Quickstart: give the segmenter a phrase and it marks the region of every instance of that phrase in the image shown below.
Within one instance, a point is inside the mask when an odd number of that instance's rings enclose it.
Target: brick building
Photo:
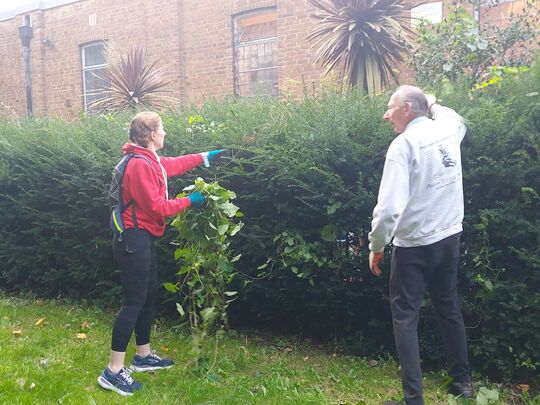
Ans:
[[[95,73],[106,67],[109,62],[104,53],[106,44],[109,58],[140,44],[146,49],[149,59],[160,58],[159,65],[166,67],[168,73],[174,80],[169,87],[174,97],[182,102],[192,101],[197,102],[206,97],[228,95],[276,94],[287,91],[299,92],[304,82],[310,85],[320,79],[321,69],[314,64],[314,55],[305,39],[315,23],[309,15],[315,10],[308,0],[163,0],[158,3],[146,0],[42,0],[28,3],[0,14],[0,114],[24,115],[27,108],[23,54],[23,49],[19,35],[19,26],[32,26],[33,37],[30,41],[29,59],[31,84],[31,97],[33,113],[39,115],[46,114],[69,118],[76,117],[96,95],[97,81]],[[428,16],[436,21],[444,14],[444,1],[432,2],[413,11],[414,15]],[[523,0],[515,1],[504,1],[496,17],[504,19],[513,10],[523,6]]]

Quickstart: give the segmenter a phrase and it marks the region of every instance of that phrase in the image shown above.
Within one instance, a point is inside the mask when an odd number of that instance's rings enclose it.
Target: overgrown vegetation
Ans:
[[[189,192],[198,191],[205,195],[206,201],[201,209],[186,210],[176,216],[171,225],[178,233],[173,243],[176,247],[174,254],[175,259],[179,261],[180,268],[176,274],[178,280],[174,283],[164,283],[165,289],[178,294],[177,310],[182,318],[187,317],[192,335],[195,368],[209,372],[215,364],[219,343],[225,329],[228,325],[227,312],[230,303],[237,297],[238,291],[227,290],[236,276],[234,265],[241,255],[234,256],[230,248],[229,238],[235,236],[243,226],[242,222],[236,223],[234,219],[243,215],[231,201],[237,197],[235,193],[222,187],[216,182],[208,184],[198,177],[193,185],[186,187],[179,197],[185,197]]]
[[[204,106],[166,113],[163,119],[167,134],[166,156],[222,148],[229,149],[229,161],[209,169],[195,169],[168,186],[176,192],[203,174],[207,183],[218,180],[220,185],[237,193],[245,225],[230,245],[236,254],[243,254],[234,267],[244,276],[229,288],[241,293],[228,310],[232,324],[265,327],[332,340],[358,355],[392,353],[394,347],[387,298],[388,256],[384,278],[376,279],[369,273],[366,250],[357,255],[336,243],[334,237],[349,230],[360,236],[368,232],[386,149],[394,135],[382,118],[388,95],[369,97],[352,92],[343,95],[327,92],[296,101],[288,99],[208,101]],[[469,129],[462,148],[466,205],[460,283],[474,370],[505,380],[511,378],[513,382],[538,384],[540,343],[539,215],[540,167],[538,156],[540,151],[540,67],[538,63],[528,71],[473,93],[468,86],[439,86],[438,97],[466,117]],[[43,296],[109,301],[118,299],[118,274],[111,255],[106,198],[111,169],[120,158],[120,146],[127,137],[125,127],[131,117],[123,115],[94,116],[72,124],[42,119],[0,123],[0,235],[1,285],[13,291],[28,290]],[[420,327],[422,352],[427,367],[441,365],[441,348],[427,300]],[[172,229],[159,243],[162,281],[176,280]],[[165,296],[174,312],[177,299]]]
[[[442,83],[464,80],[471,86],[513,73],[508,68],[524,68],[530,65],[539,49],[538,34],[538,26],[540,22],[540,10],[536,1],[525,0],[523,12],[512,14],[507,25],[501,26],[483,22],[479,23],[465,8],[455,3],[452,11],[439,24],[433,25],[426,21],[419,21],[416,28],[418,34],[415,42],[410,51],[408,60],[415,73],[416,79],[422,86],[439,88]],[[474,0],[474,8],[482,4],[484,10],[490,6]]]

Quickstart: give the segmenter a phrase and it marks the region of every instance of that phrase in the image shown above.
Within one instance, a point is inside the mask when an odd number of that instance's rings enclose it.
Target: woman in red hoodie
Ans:
[[[98,382],[100,386],[126,396],[141,388],[141,384],[131,378],[131,371],[146,371],[171,368],[174,363],[171,359],[162,358],[150,349],[150,335],[158,289],[158,283],[155,252],[153,244],[155,240],[163,235],[165,228],[165,217],[173,216],[191,206],[201,206],[205,200],[204,196],[196,191],[187,197],[168,199],[167,179],[182,174],[204,162],[206,164],[223,151],[219,150],[170,158],[157,156],[157,151],[163,148],[165,135],[162,122],[158,114],[151,112],[139,112],[131,121],[129,133],[130,143],[123,146],[123,153],[140,155],[145,158],[131,158],[125,169],[123,179],[122,201],[130,202],[122,215],[125,230],[120,238],[115,236],[113,243],[113,250],[120,265],[123,302],[113,327],[110,359],[108,365],[99,377]],[[136,352],[132,360],[131,370],[124,367],[126,348],[134,330],[136,338]]]

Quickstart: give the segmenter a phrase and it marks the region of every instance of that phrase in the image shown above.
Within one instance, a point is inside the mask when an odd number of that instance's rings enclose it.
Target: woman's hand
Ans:
[[[206,199],[205,198],[199,191],[197,191],[187,196],[190,199],[191,205],[192,206],[197,208],[202,206]]]

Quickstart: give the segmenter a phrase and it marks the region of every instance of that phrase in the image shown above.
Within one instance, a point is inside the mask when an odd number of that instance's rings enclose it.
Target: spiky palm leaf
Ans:
[[[104,84],[100,90],[104,97],[90,105],[90,109],[96,111],[148,109],[157,109],[164,103],[178,101],[164,94],[168,92],[165,88],[173,81],[165,76],[165,67],[157,67],[158,59],[148,62],[143,48],[139,46],[133,49],[120,59],[118,65],[109,67],[104,73]]]
[[[393,67],[403,60],[402,54],[406,49],[408,38],[412,32],[404,24],[409,16],[405,11],[411,7],[404,5],[404,0],[309,0],[319,10],[312,16],[320,21],[317,27],[306,38],[313,43],[311,47],[319,47],[316,51],[316,63],[320,63],[325,69],[323,75],[327,74],[335,68],[340,68],[341,77],[351,86],[361,85],[366,92],[370,94],[381,91],[389,82],[391,78],[397,79]]]

